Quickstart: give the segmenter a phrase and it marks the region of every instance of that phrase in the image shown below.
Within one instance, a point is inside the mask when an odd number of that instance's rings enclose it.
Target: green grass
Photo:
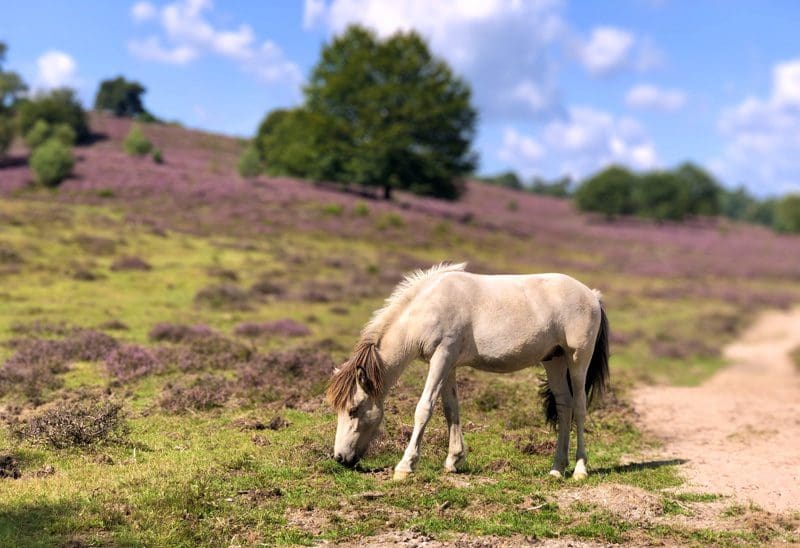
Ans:
[[[52,401],[82,388],[108,388],[125,399],[131,430],[127,444],[55,451],[26,445],[0,429],[0,446],[19,460],[22,479],[0,479],[0,546],[50,546],[75,541],[91,545],[270,545],[352,540],[388,531],[412,529],[446,540],[461,534],[506,536],[520,534],[538,538],[572,537],[605,542],[654,542],[664,538],[690,543],[750,541],[749,533],[691,531],[665,526],[639,527],[626,516],[590,502],[570,506],[558,505],[559,494],[576,487],[572,481],[554,481],[546,475],[553,455],[523,453],[525,442],[545,443],[556,436],[544,428],[535,391],[539,371],[529,370],[502,377],[471,371],[462,372],[470,388],[461,399],[469,456],[464,472],[450,477],[442,472],[447,446],[445,422],[438,413],[429,426],[417,474],[406,483],[389,482],[390,471],[403,451],[402,427],[412,420],[414,404],[424,382],[425,364],[412,364],[388,400],[385,442],[355,470],[343,469],[330,459],[336,420],[324,405],[293,409],[274,403],[231,402],[227,408],[178,416],[164,414],[155,403],[165,384],[181,380],[178,372],[148,376],[121,387],[113,384],[100,363],[78,362],[63,375],[64,387],[44,395]],[[422,263],[469,256],[512,272],[546,270],[546,264],[516,264],[514,248],[522,243],[498,233],[485,237],[496,245],[478,245],[460,236],[458,228],[442,222],[429,245],[413,250],[396,243],[355,240],[329,233],[277,234],[247,242],[170,233],[165,237],[126,223],[124,215],[112,206],[57,206],[25,195],[0,202],[0,215],[19,220],[0,226],[0,244],[18,252],[23,261],[0,273],[0,341],[16,337],[13,326],[43,320],[90,328],[115,318],[130,328],[113,334],[124,341],[148,344],[148,332],[157,322],[204,323],[228,335],[239,322],[291,318],[309,325],[313,334],[299,342],[331,340],[336,348],[349,349],[370,313],[382,303],[385,293],[314,304],[291,298],[256,301],[246,310],[215,310],[193,302],[199,289],[219,282],[212,272],[226,270],[237,273],[237,285],[245,289],[266,275],[297,292],[312,278],[348,284],[347,273],[356,270],[378,277],[388,255],[410,253]],[[692,384],[705,378],[723,363],[717,358],[664,359],[652,357],[646,340],[656,332],[687,339],[709,315],[730,313],[729,305],[623,297],[648,285],[649,281],[596,274],[592,282],[604,288],[613,328],[642,335],[613,354],[612,371],[620,396],[636,380],[649,379]],[[682,484],[675,462],[640,462],[652,444],[636,429],[627,406],[615,405],[593,411],[589,420],[590,477],[581,490],[623,483],[658,494],[663,516],[686,515],[686,507],[716,500],[716,495],[669,495],[665,490]],[[267,422],[278,413],[291,423],[279,431],[240,430],[235,420],[255,416]],[[150,271],[116,271],[110,266],[120,256],[138,256],[153,266]],[[93,254],[76,242],[86,235],[113,239],[113,251]],[[375,215],[375,226],[387,233],[405,226],[399,214]],[[6,411],[31,406],[12,390],[0,400]],[[283,347],[287,342],[273,339],[250,342],[261,352]],[[324,204],[315,215],[342,216],[343,210]],[[305,263],[298,268],[285,258],[302,250]],[[75,270],[92,271],[95,281],[75,280]],[[12,354],[10,346],[0,346],[0,362]],[[339,268],[329,259],[345,257],[350,263]],[[619,465],[633,455],[640,464]],[[345,351],[333,349],[334,358],[343,360]],[[51,465],[55,474],[36,473]],[[319,404],[319,394],[307,396]]]

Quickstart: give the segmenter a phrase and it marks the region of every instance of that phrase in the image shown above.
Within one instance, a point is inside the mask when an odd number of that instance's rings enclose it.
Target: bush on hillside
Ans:
[[[800,233],[800,194],[790,194],[777,201],[774,210],[774,227],[777,231],[792,233]]]
[[[237,170],[240,176],[248,178],[255,177],[261,173],[262,169],[260,156],[257,149],[251,145],[246,148],[239,160],[237,166]]]
[[[74,131],[76,142],[85,142],[90,134],[87,117],[73,90],[65,88],[50,91],[46,93],[37,95],[33,98],[20,101],[18,109],[18,119],[20,134],[27,136],[39,120],[45,121],[52,127],[62,124],[66,124]]]
[[[67,124],[59,124],[52,126],[44,120],[37,120],[32,129],[26,134],[24,139],[29,149],[33,150],[52,138],[71,148],[75,143],[76,135],[73,129]]]
[[[576,205],[580,210],[585,211],[602,213],[609,219],[622,215],[628,215],[634,213],[633,193],[637,180],[635,175],[623,167],[619,166],[611,166],[587,179],[576,189],[574,196]]]
[[[31,168],[35,175],[36,181],[43,185],[52,187],[56,186],[69,176],[74,166],[75,160],[71,149],[55,139],[50,139],[34,150],[30,157],[29,162]]]
[[[124,151],[129,155],[134,156],[144,156],[152,152],[153,145],[144,135],[138,125],[134,125],[129,132],[123,142]]]

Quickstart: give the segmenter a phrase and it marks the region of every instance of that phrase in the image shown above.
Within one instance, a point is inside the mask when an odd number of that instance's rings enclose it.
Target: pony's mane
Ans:
[[[358,370],[363,369],[362,387],[372,398],[383,398],[385,387],[384,379],[385,369],[383,361],[378,351],[378,346],[381,337],[391,323],[416,294],[423,282],[437,274],[454,271],[464,271],[467,263],[451,264],[442,263],[426,270],[419,269],[405,276],[403,280],[394,290],[383,307],[376,311],[363,329],[360,338],[350,357],[340,368],[336,369],[327,390],[327,398],[334,410],[339,411],[346,409],[356,391],[358,380]]]
[[[386,300],[384,306],[373,313],[372,317],[362,330],[361,335],[361,340],[370,342],[379,343],[381,337],[385,331],[395,318],[414,297],[424,281],[437,274],[455,271],[465,271],[466,263],[451,264],[447,263],[441,263],[428,269],[418,269],[406,275]]]
[[[327,398],[334,410],[339,411],[346,409],[356,390],[358,379],[358,368],[364,369],[363,389],[373,398],[382,398],[384,391],[384,365],[375,344],[370,342],[360,341],[355,348],[350,358],[339,368],[335,372],[332,378],[327,391]]]

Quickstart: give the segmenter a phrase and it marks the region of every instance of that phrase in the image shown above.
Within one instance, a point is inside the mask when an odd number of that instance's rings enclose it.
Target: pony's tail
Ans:
[[[609,333],[608,320],[604,309],[601,303],[601,322],[592,357],[587,372],[585,386],[588,404],[598,397],[602,397],[606,390],[610,376],[608,364],[609,352],[609,345],[608,341]],[[557,425],[558,416],[555,395],[551,392],[546,377],[541,380],[539,395],[542,400],[544,414],[546,423],[554,429]],[[570,393],[573,391],[569,374],[566,375]]]

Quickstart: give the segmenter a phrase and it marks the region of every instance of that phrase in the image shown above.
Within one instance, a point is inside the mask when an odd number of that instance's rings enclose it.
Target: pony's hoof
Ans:
[[[572,479],[576,481],[580,481],[584,480],[588,477],[588,473],[584,471],[575,471],[572,476]]]
[[[459,468],[463,465],[466,459],[465,455],[460,457],[452,460],[449,457],[446,461],[444,465],[445,472],[450,473],[457,473]]]
[[[393,476],[393,481],[402,481],[408,478],[411,472],[402,470],[395,470]]]
[[[549,472],[549,476],[556,479],[562,479],[563,477],[561,472],[557,470],[552,470]]]

